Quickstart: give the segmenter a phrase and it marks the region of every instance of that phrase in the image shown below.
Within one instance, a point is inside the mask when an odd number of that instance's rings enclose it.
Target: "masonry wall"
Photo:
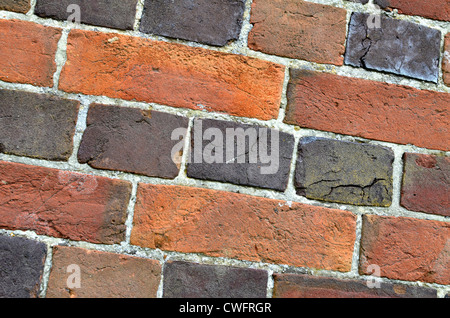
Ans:
[[[450,127],[450,5],[449,1],[239,0],[145,0],[89,1],[79,0],[0,0],[0,297],[441,297],[450,293]],[[226,140],[200,139],[200,152],[207,151],[216,161],[196,160],[197,133],[224,135],[231,129],[254,130],[260,143],[265,132],[278,161],[275,171],[264,173],[267,164],[260,152],[255,160],[219,162],[218,158],[228,152]],[[243,155],[252,153],[248,145]]]

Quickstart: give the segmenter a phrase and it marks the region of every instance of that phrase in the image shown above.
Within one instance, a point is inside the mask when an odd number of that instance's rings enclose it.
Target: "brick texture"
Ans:
[[[443,77],[444,83],[448,86],[450,86],[450,33],[446,33],[448,34],[445,37],[444,48],[444,52],[442,68],[443,70]]]
[[[355,216],[349,212],[256,197],[219,191],[177,186],[164,186],[139,184],[131,241],[133,245],[185,253],[200,253],[211,256],[236,258],[238,259],[344,271],[350,270],[355,233]]]
[[[101,95],[129,100],[153,102],[171,106],[221,112],[237,116],[270,119],[276,118],[279,110],[284,73],[284,67],[273,63],[246,57],[175,44],[121,35],[106,34],[90,31],[74,30],[69,34],[67,54],[68,58],[61,75],[60,89],[68,92]]]
[[[155,298],[159,285],[161,277],[161,266],[159,261],[149,259],[72,247],[56,246],[53,249],[52,264],[53,263],[49,279],[47,293],[47,298]],[[66,282],[74,283],[74,278],[69,275],[76,274],[74,270],[70,265],[75,265],[79,266],[79,278],[80,288],[77,286],[69,286]]]
[[[178,174],[180,166],[175,163],[177,158],[172,158],[172,150],[178,141],[172,141],[172,133],[175,129],[184,128],[187,132],[188,118],[152,111],[146,111],[139,109],[94,104],[90,106],[87,121],[87,126],[78,153],[78,160],[82,163],[87,163],[93,167],[101,169],[117,170],[164,178],[175,178]]]
[[[380,27],[371,28],[367,21],[369,20],[369,14],[357,13],[353,13],[351,19],[349,26],[348,37],[345,59],[345,64],[357,67],[361,67],[373,70],[388,72],[413,78],[437,83],[439,76],[439,68],[441,37],[441,31],[406,21],[389,18],[380,17],[381,22]]]
[[[450,173],[450,157],[440,157],[429,155],[406,153],[404,156],[404,167],[403,182],[401,194],[401,205],[409,210],[422,212],[446,216],[450,216],[450,183],[449,179]]]
[[[403,14],[412,15],[416,15],[432,19],[446,21],[450,21],[450,0],[429,0],[425,1],[419,0],[375,0],[375,3],[382,7],[390,10],[397,9],[399,13]]]
[[[17,12],[22,13],[27,13],[30,9],[30,0],[0,0],[0,10],[4,10]]]
[[[12,82],[30,84],[38,86],[53,87],[53,75],[56,70],[55,57],[58,42],[61,36],[61,30],[56,28],[44,26],[29,22],[16,20],[0,20],[0,52],[0,80],[8,82]]]
[[[40,284],[43,273],[47,249],[45,244],[19,237],[12,237],[0,236],[0,298],[36,298],[40,290]]]
[[[125,230],[126,212],[131,192],[131,186],[128,182],[65,171],[13,163],[0,162],[0,228],[14,230],[32,230],[39,234],[69,239],[108,244],[119,243],[125,238]]]
[[[287,94],[288,102],[285,123],[297,125],[302,127],[402,144],[412,144],[419,147],[448,151],[450,136],[450,122],[449,118],[450,102],[450,94],[417,89],[409,87],[323,73],[292,69]]]
[[[368,265],[379,265],[382,277],[411,281],[420,281],[432,283],[450,284],[450,260],[449,256],[450,248],[449,240],[450,234],[450,224],[446,222],[416,219],[404,217],[386,217],[370,215],[365,215],[363,221],[360,262],[360,274],[373,274],[368,269]]]
[[[295,180],[295,184],[298,194],[313,199],[358,205],[387,206],[391,205],[393,188],[392,178],[394,155],[393,151],[384,147],[312,137],[304,137],[299,144]]]
[[[193,127],[193,131],[191,135],[191,143],[190,162],[187,167],[187,177],[231,183],[240,185],[260,187],[283,191],[287,188],[294,145],[294,137],[286,133],[265,129],[259,126],[245,125],[226,121],[210,120],[195,120]],[[213,138],[207,134],[211,129],[216,130]],[[233,143],[226,142],[233,139]],[[213,147],[211,141],[213,139]]]
[[[249,35],[248,44],[251,49],[270,54],[299,59],[320,63],[343,65],[343,59],[346,31],[346,10],[330,6],[302,1],[294,0],[254,0],[252,6],[251,22],[253,27]]]
[[[0,90],[0,152],[21,156],[25,156],[43,159],[67,161],[72,153],[73,143],[73,137],[75,130],[79,105],[79,101],[67,100],[45,94],[38,94],[15,91]]]
[[[262,270],[224,266],[219,266],[207,265],[175,261],[169,261],[164,266],[164,292],[163,297],[168,298],[265,298],[266,294],[268,275],[266,271]]]
[[[142,32],[193,41],[216,46],[224,46],[230,41],[238,39],[240,34],[245,6],[245,0],[230,0],[226,1],[216,0],[180,0],[176,1],[166,0],[152,0],[145,2],[140,29]]]
[[[366,281],[362,280],[347,280],[324,277],[320,277],[292,274],[274,274],[274,288],[273,297],[276,298],[437,298],[436,290],[429,288],[408,285],[404,284],[380,282],[379,288],[370,288]]]
[[[100,26],[126,30],[131,30],[133,29],[136,12],[137,0],[98,0],[94,1],[88,0],[37,0],[35,10],[35,14],[41,17],[57,19],[58,20],[69,20],[73,23],[72,16],[75,13],[69,5],[77,5],[80,9],[80,22]]]

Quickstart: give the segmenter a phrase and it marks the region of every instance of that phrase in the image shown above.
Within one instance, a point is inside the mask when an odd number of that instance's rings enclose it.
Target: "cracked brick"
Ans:
[[[393,189],[392,178],[394,155],[392,150],[384,147],[312,137],[305,137],[300,140],[298,151],[297,165],[295,175],[295,186],[298,194],[311,199],[356,205],[377,206],[389,206],[392,202],[392,193]]]
[[[155,111],[145,111],[140,109],[124,107],[94,104],[90,106],[87,118],[87,127],[83,136],[78,153],[78,159],[80,163],[87,163],[94,168],[129,172],[147,176],[174,179],[179,174],[179,159],[183,155],[179,153],[172,159],[172,150],[180,140],[172,140],[172,133],[177,129],[185,129],[187,134],[188,118]]]
[[[64,99],[46,94],[37,94],[18,91],[0,90],[0,152],[20,156],[26,156],[35,158],[59,161],[67,161],[72,153],[73,149],[73,138],[78,115],[79,103],[78,101]]]
[[[437,83],[439,74],[441,31],[417,24],[401,20],[397,20],[380,16],[381,23],[380,28],[376,27],[370,29],[368,22],[370,15],[361,13],[353,13],[350,21],[347,47],[345,55],[345,64],[357,67],[386,72],[426,81]]]

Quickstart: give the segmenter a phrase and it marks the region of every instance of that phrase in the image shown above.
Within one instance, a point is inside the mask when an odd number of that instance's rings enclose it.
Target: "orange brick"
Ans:
[[[105,95],[109,97],[158,103],[171,106],[193,109],[202,109],[245,117],[253,117],[268,120],[278,117],[284,74],[284,66],[265,61],[247,57],[187,46],[116,34],[107,34],[90,31],[74,30],[69,34],[67,55],[68,59],[62,71],[60,88],[68,92],[95,95]]]
[[[218,257],[226,257],[247,260],[341,271],[350,271],[355,238],[356,217],[350,212],[294,203],[219,191],[179,186],[139,184],[131,241],[133,245],[185,253],[198,253]]]
[[[62,30],[56,28],[43,26],[35,23],[17,20],[0,20],[0,80],[11,82],[29,84],[47,87],[53,87],[53,75],[56,70],[55,56],[58,42],[61,36]]]

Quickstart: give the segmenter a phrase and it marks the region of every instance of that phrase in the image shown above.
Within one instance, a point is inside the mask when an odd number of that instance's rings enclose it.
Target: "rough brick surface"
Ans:
[[[295,141],[293,135],[257,126],[245,125],[226,121],[210,120],[195,120],[193,127],[193,131],[191,135],[191,143],[190,162],[187,167],[187,177],[231,183],[240,185],[253,186],[283,191],[287,188],[291,162]],[[214,137],[208,135],[208,131],[212,131]]]
[[[291,73],[287,95],[288,103],[285,122],[303,127],[378,140],[403,144],[411,144],[421,147],[448,151],[450,136],[450,94],[410,88],[412,87],[402,86],[329,74],[293,69]]]
[[[67,55],[68,59],[62,71],[60,87],[63,91],[97,95],[105,95],[110,97],[158,103],[171,106],[221,112],[239,116],[266,119],[277,118],[281,99],[282,86],[284,79],[284,66],[252,58],[181,45],[115,34],[107,34],[89,31],[74,30],[69,34]]]
[[[30,9],[30,0],[0,0],[0,10],[4,10],[17,12],[22,13],[27,13]]]
[[[397,9],[399,13],[404,14],[411,15],[415,15],[422,16],[427,18],[445,21],[450,21],[450,0],[429,0],[425,1],[421,0],[375,0],[374,2],[378,5],[383,8],[392,9]]]
[[[343,55],[345,51],[346,23],[346,10],[330,6],[295,0],[256,0],[253,1],[250,21],[253,25],[248,42],[251,49],[271,54],[315,62],[339,65],[343,64]]]
[[[41,17],[45,17],[60,20],[69,20],[74,23],[72,15],[76,12],[69,5],[77,5],[80,9],[80,22],[88,24],[127,30],[131,30],[133,29],[136,11],[137,0],[98,0],[94,1],[90,0],[37,0],[35,10],[35,14]]]
[[[60,98],[45,94],[36,94],[18,91],[14,91],[0,90],[0,152],[21,156],[27,156],[37,158],[52,160],[62,160],[67,161],[72,153],[73,143],[73,137],[75,130],[79,105],[79,102]]]
[[[40,282],[42,277],[47,249],[45,244],[19,237],[12,237],[0,236],[0,298],[33,298],[37,297],[40,289]]]
[[[242,25],[243,15],[245,8],[245,0],[230,0],[226,1],[218,0],[180,0],[176,1],[166,0],[151,0],[145,2],[140,28],[142,32],[193,41],[218,46],[225,46],[229,41],[238,39]]]
[[[363,221],[360,262],[360,274],[373,274],[368,269],[369,265],[379,265],[381,277],[411,281],[420,281],[432,283],[450,284],[450,260],[449,256],[450,250],[450,224],[445,222],[399,217],[386,217],[370,215],[365,215]]]
[[[401,194],[401,205],[409,210],[441,215],[446,216],[450,216],[450,157],[440,157],[429,155],[406,153],[404,156],[404,167],[403,182]]]
[[[443,63],[442,67],[443,71],[443,77],[444,83],[448,86],[450,86],[450,33],[448,33],[445,37],[444,52],[443,59]]]
[[[353,13],[350,22],[348,34],[348,39],[345,57],[345,64],[357,67],[362,67],[372,70],[383,71],[418,79],[437,83],[439,75],[441,32],[437,30],[406,21],[383,17],[380,17],[381,22],[380,27],[370,28],[368,22],[369,14],[357,13]]]
[[[57,246],[53,248],[52,267],[49,279],[46,297],[51,298],[155,298],[159,286],[161,274],[161,266],[159,261],[136,257],[72,247]],[[71,284],[77,282],[74,276],[69,276],[79,273],[79,278],[80,288]],[[76,273],[70,265],[79,265],[79,272]],[[69,281],[71,287],[66,283]]]
[[[390,283],[380,282],[380,288],[370,288],[366,280],[345,280],[333,278],[291,274],[274,274],[274,298],[436,298],[437,294],[436,290],[428,288],[395,283]]]
[[[184,253],[200,253],[212,256],[236,258],[246,260],[346,271],[350,270],[355,233],[355,216],[349,212],[289,202],[274,200],[212,190],[178,186],[160,186],[140,184],[135,208],[133,229],[131,235],[131,243],[140,246]]]
[[[48,27],[29,22],[16,20],[0,20],[0,51],[0,80],[8,82],[13,82],[29,84],[40,86],[53,87],[53,75],[56,70],[55,57],[58,42],[62,31],[56,28]]]
[[[366,4],[370,1],[368,0],[347,0],[347,1],[359,3]]]
[[[164,292],[163,297],[168,298],[266,298],[266,293],[268,276],[266,271],[262,270],[222,266],[205,265],[199,264],[175,261],[176,262],[167,262],[164,266]]]
[[[311,137],[306,137],[301,139],[298,150],[298,156],[295,177],[295,184],[298,194],[311,199],[358,205],[383,206],[390,206],[392,202],[392,193],[393,189],[392,180],[394,154],[391,149],[378,146]]]
[[[178,175],[179,167],[175,162],[177,158],[172,158],[172,150],[178,140],[171,141],[173,131],[179,128],[183,128],[187,131],[188,119],[183,117],[154,111],[145,111],[140,109],[92,104],[89,110],[87,120],[87,126],[78,153],[78,160],[82,163],[87,163],[93,167],[101,169],[117,170],[164,178],[174,178]]]
[[[125,230],[126,212],[131,192],[131,184],[123,181],[59,170],[13,163],[0,162],[0,228],[15,230],[32,230],[39,234],[98,243],[112,244],[121,242],[125,237]]]

